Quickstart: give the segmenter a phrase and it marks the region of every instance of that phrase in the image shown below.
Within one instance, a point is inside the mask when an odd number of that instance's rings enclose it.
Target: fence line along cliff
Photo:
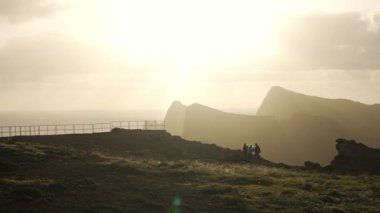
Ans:
[[[38,125],[14,126],[0,126],[0,137],[26,136],[56,135],[77,134],[87,134],[109,132],[114,128],[130,129],[153,130],[165,130],[165,121],[149,120],[145,120],[143,121],[114,121],[107,123],[98,123],[76,124],[60,124]]]

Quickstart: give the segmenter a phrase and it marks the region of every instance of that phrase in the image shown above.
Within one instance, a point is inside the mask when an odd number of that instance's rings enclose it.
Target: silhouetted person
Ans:
[[[248,150],[249,156],[253,156],[254,149],[252,145],[249,145],[249,149]]]
[[[244,157],[247,157],[248,153],[248,147],[246,143],[245,144],[244,142],[243,147],[242,149],[244,153]]]
[[[255,155],[255,157],[258,161],[260,158],[260,156],[261,150],[258,144],[256,142],[255,145],[255,150],[254,148]]]

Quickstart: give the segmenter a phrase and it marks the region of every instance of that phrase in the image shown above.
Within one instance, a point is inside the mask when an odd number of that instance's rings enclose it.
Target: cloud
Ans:
[[[38,81],[51,76],[63,75],[81,73],[103,71],[108,69],[109,62],[106,56],[96,49],[84,45],[76,41],[61,37],[54,34],[53,35],[49,35],[15,38],[8,40],[2,49],[0,49],[0,82],[15,81]]]
[[[119,56],[113,52],[87,45],[59,34],[44,34],[36,36],[14,38],[7,41],[4,47],[0,48],[0,98],[2,102],[1,110],[34,109],[32,110],[59,109],[119,109],[147,107],[146,102],[162,104],[162,100],[165,93],[165,85],[155,81],[160,78],[160,72],[151,72],[152,68],[130,58],[126,56]],[[158,95],[150,97],[152,91],[156,91]]]
[[[303,71],[281,72],[272,70],[270,71],[260,71],[256,72],[242,71],[230,72],[216,73],[208,78],[213,82],[227,83],[230,82],[269,82],[273,81],[282,82],[336,82],[341,81],[339,82],[361,81],[372,80],[376,79],[376,71],[371,71],[371,72],[359,70],[313,70],[307,72]]]
[[[380,69],[380,13],[372,13],[366,17],[359,13],[343,13],[339,14],[317,13],[298,16],[292,19],[283,26],[277,39],[278,49],[278,53],[272,57],[254,64],[256,68],[275,70],[311,70],[330,69],[353,70],[373,70]]]
[[[15,23],[27,21],[38,18],[45,18],[55,14],[56,13],[68,9],[68,4],[53,0],[0,0],[0,20],[2,18],[12,23]]]
[[[107,49],[96,48],[58,34],[42,34],[42,35],[26,37],[19,37],[8,40],[0,50],[0,82],[4,83],[7,82],[32,82],[43,81],[54,78],[60,78],[63,76],[70,76],[76,78],[85,77],[89,75],[97,76],[98,80],[106,76],[107,80],[111,80],[116,77],[123,80],[142,81],[147,79],[156,77],[160,73],[154,73],[156,66],[154,63],[146,64],[134,59],[127,55],[120,55]]]

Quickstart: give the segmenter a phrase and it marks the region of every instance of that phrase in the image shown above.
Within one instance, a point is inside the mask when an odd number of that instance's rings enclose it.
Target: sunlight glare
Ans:
[[[190,58],[192,65],[217,64],[222,60],[238,58],[242,56],[253,58],[261,56],[269,53],[272,45],[271,40],[271,33],[274,23],[279,16],[278,10],[271,9],[273,13],[268,13],[269,3],[241,1],[238,5],[228,1],[167,1],[161,2],[147,1],[114,1],[110,7],[109,24],[105,37],[110,44],[140,57],[153,58],[176,64],[179,58]]]

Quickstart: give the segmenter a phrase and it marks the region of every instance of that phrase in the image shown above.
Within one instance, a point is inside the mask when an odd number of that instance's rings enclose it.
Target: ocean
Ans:
[[[164,110],[121,110],[119,111],[0,111],[0,126],[16,126],[39,125],[69,124],[81,124],[104,123],[108,123],[114,121],[135,121],[154,120],[163,121],[166,111]]]

